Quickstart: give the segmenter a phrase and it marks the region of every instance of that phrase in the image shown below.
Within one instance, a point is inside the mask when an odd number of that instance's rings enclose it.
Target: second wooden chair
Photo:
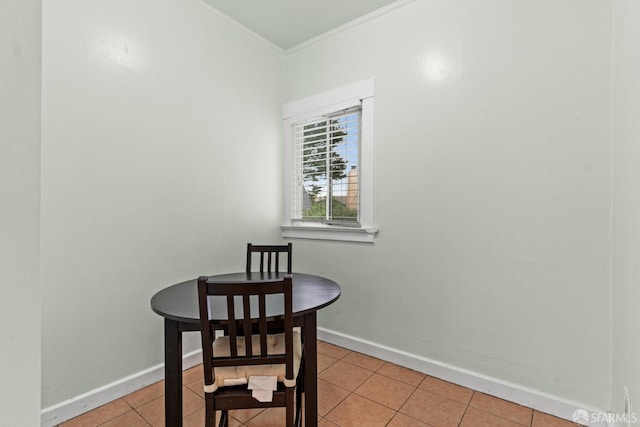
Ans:
[[[287,262],[286,267],[286,273],[292,274],[292,243],[288,243],[287,245],[254,245],[248,242],[247,246],[246,269],[247,273],[251,272],[253,267],[252,258],[252,254],[259,254],[259,272],[272,272],[279,273],[281,265],[280,258],[280,254],[286,254],[286,258]]]

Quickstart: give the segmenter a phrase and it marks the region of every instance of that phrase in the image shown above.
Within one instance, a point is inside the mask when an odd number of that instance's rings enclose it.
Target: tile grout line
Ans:
[[[342,425],[327,418],[332,413],[349,398],[357,397],[387,409],[391,412],[391,418],[384,424],[389,425],[399,416],[412,419],[429,426],[432,425],[424,420],[401,411],[416,394],[418,389],[449,400],[464,404],[464,410],[456,426],[461,427],[465,419],[470,422],[475,418],[469,410],[474,410],[522,427],[533,427],[537,411],[532,408],[523,406],[530,411],[526,420],[507,418],[510,414],[503,411],[493,412],[490,407],[486,408],[473,403],[474,398],[482,393],[476,390],[468,389],[472,392],[470,398],[466,401],[450,397],[446,388],[441,388],[437,383],[431,384],[425,384],[431,376],[415,371],[423,377],[414,385],[416,381],[406,382],[395,377],[399,376],[413,380],[420,379],[396,370],[384,370],[389,367],[397,367],[412,370],[362,353],[346,349],[327,343],[324,351],[317,352],[331,362],[318,372],[318,380],[326,384],[346,392],[345,396],[334,404],[330,408],[323,416],[318,415],[318,421],[323,421],[340,426]],[[374,399],[376,392],[365,394],[366,389],[358,392],[365,384],[377,375],[384,378],[412,388],[406,388],[402,394],[410,391],[406,398],[398,403],[398,410]],[[345,387],[342,383],[336,384],[329,380],[320,378],[320,374],[339,362],[343,362],[347,365],[346,369],[353,367],[361,369],[367,373],[366,377],[351,389]],[[124,396],[115,400],[121,400],[129,408],[125,412],[107,419],[102,419],[97,423],[86,427],[101,427],[132,412],[144,421],[145,426],[155,426],[138,409],[152,402],[164,398],[164,393],[134,407]],[[205,399],[195,390],[200,388],[194,384],[201,380],[194,375],[189,375],[190,382],[182,384],[186,391],[194,394],[200,401]],[[248,427],[262,411],[243,422],[234,417],[235,422],[242,427]],[[200,407],[183,414],[183,420],[203,409]],[[395,405],[398,399],[387,400],[381,399]],[[374,360],[358,359],[360,355]],[[373,365],[373,369],[363,367]],[[339,381],[338,377],[332,380]],[[146,387],[152,387],[155,383]],[[447,383],[456,384],[442,380]],[[396,372],[396,376],[391,375]]]
[[[461,425],[469,408],[474,395],[475,395],[476,391],[473,391],[473,392],[469,400],[465,406],[465,409],[459,422],[458,423],[458,427]]]
[[[385,424],[388,425],[399,414],[421,422],[422,421],[401,412],[400,411],[406,403],[425,380],[427,376],[425,375],[418,385],[410,384],[379,372],[388,362],[384,362],[379,367],[372,371],[367,369],[371,374],[360,384],[352,391],[344,388],[340,385],[335,384],[325,380],[325,382],[349,392],[345,397],[341,400],[323,417],[320,418],[323,419],[337,408],[341,404],[352,395],[355,395],[364,399],[372,403],[377,404],[393,411],[394,413],[390,420]],[[375,375],[377,374],[388,379],[394,380],[413,388],[409,395],[398,409],[392,408],[379,402],[372,400],[368,397],[357,392],[360,387]],[[337,359],[323,370],[323,371],[328,369],[339,361],[358,367],[359,366],[344,359],[350,354],[360,354],[366,356],[364,354],[351,351],[340,358],[333,358]],[[330,355],[323,353],[325,356],[332,357]],[[327,419],[328,422],[333,422]]]

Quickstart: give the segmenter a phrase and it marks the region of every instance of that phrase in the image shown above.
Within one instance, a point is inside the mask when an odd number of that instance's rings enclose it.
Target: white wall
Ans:
[[[640,2],[629,0],[615,0],[614,4],[614,120],[613,133],[614,137],[615,223],[615,244],[613,318],[613,382],[612,397],[614,410],[621,415],[624,408],[624,388],[628,387],[632,400],[632,411],[640,417],[640,371],[637,364],[640,359],[640,311],[637,306],[640,298],[640,168],[640,70],[640,52],[637,47],[640,36]]]
[[[281,159],[282,54],[195,0],[116,0],[112,1],[54,0],[43,4],[42,183],[42,273],[43,282],[42,377],[43,409],[163,362],[162,319],[151,311],[149,301],[153,294],[168,285],[204,274],[243,268],[246,241],[275,241],[279,238]]]
[[[2,0],[0,4],[0,323],[2,327],[2,349],[0,355],[0,427],[35,426],[40,425],[40,289],[39,274],[40,144],[41,6],[38,0]]]
[[[317,41],[286,56],[286,101],[293,100],[370,77],[376,78],[376,164],[379,237],[373,246],[296,240],[296,251],[306,255],[297,258],[296,268],[326,274],[340,282],[344,292],[340,300],[320,313],[320,324],[327,328],[511,383],[597,407],[609,408],[611,383],[611,272],[610,85],[611,3],[592,0],[516,2],[505,0],[417,1],[384,16]]]

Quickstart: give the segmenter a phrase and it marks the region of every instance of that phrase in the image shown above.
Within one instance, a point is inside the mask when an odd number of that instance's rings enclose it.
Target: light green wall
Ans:
[[[622,413],[624,406],[624,387],[628,388],[632,401],[632,411],[640,416],[640,214],[640,60],[638,45],[640,38],[640,2],[629,0],[615,0],[614,5],[614,121],[613,130],[614,140],[615,220],[613,326],[613,383],[612,396],[615,412]]]
[[[40,174],[40,94],[41,6],[38,0],[2,0],[0,4],[0,323],[3,327],[0,355],[0,427],[40,426],[40,293],[39,270]]]
[[[149,296],[167,285],[200,274],[242,267],[244,241],[277,241],[281,212],[281,103],[374,76],[377,86],[377,200],[380,235],[374,246],[295,240],[296,269],[335,277],[344,289],[340,300],[320,313],[320,326],[583,403],[619,410],[623,385],[638,397],[638,272],[637,122],[638,56],[634,48],[639,10],[632,0],[616,2],[613,28],[610,2],[591,0],[516,2],[504,0],[423,0],[290,53],[284,57],[195,0],[147,0],[99,2],[58,0],[43,2],[42,173],[42,408],[49,407],[162,362],[162,320],[149,309]],[[3,280],[21,286],[2,286],[3,317],[21,321],[22,335],[12,335],[21,360],[3,361],[2,378],[24,377],[37,341],[26,342],[24,330],[39,334],[39,313],[28,311],[37,294],[39,157],[37,108],[37,2],[11,2],[9,14],[16,26],[0,26],[2,54],[30,72],[10,70],[9,97],[0,97],[1,118],[25,125],[3,134],[2,144],[13,156],[0,155],[2,187],[17,203],[7,204],[11,236],[1,248],[17,262],[3,269]],[[0,389],[0,404],[21,412],[40,383],[39,372],[29,371],[28,380]],[[615,177],[615,246],[611,242],[611,174]],[[615,52],[614,97],[611,103],[611,35]],[[30,30],[19,50],[12,41]],[[614,145],[611,158],[611,107]],[[190,340],[185,352],[198,345]]]
[[[597,407],[609,408],[611,383],[611,243],[610,92],[611,4],[594,0],[516,2],[504,0],[417,1],[384,16],[333,35],[289,54],[286,59],[286,101],[293,100],[370,77],[376,78],[376,196],[379,237],[373,246],[296,240],[296,268],[327,275],[337,280],[344,291],[339,301],[321,312],[320,323],[323,327],[508,382]]]
[[[163,362],[162,318],[152,312],[148,303],[153,294],[168,285],[204,274],[243,268],[246,241],[278,241],[281,210],[281,156],[282,54],[195,0],[118,0],[110,1],[54,0],[43,4],[42,269],[43,286],[42,387],[43,409]]]

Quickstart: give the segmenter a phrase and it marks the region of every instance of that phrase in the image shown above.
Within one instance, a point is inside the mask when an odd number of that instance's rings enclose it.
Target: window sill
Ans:
[[[339,226],[317,225],[281,225],[283,238],[297,238],[323,240],[344,241],[368,243],[373,243],[378,232],[378,228],[360,228]]]

